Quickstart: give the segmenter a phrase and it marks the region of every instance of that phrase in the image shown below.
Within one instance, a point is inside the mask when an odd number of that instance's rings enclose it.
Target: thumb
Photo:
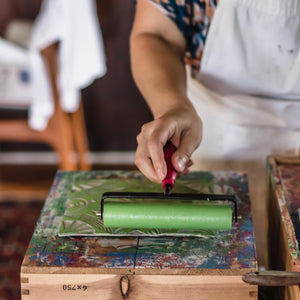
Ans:
[[[198,146],[199,144],[194,145],[196,144],[194,142],[190,142],[187,138],[186,140],[182,140],[179,146],[174,154],[173,153],[172,159],[172,163],[174,168],[179,172],[183,172],[188,166],[191,159],[190,159],[193,153]]]
[[[177,172],[182,172],[186,169],[187,165],[190,160],[190,156],[189,156],[185,153],[181,153],[178,151],[175,152],[172,159],[172,163]]]

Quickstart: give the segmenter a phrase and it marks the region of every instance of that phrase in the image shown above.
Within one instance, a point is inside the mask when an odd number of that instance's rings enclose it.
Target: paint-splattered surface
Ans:
[[[222,272],[241,274],[247,271],[256,269],[255,249],[249,200],[247,178],[245,174],[232,172],[195,172],[181,178],[180,182],[190,189],[205,193],[236,194],[238,201],[238,223],[233,225],[232,231],[220,232],[213,236],[193,237],[125,237],[121,238],[113,237],[59,237],[58,233],[66,207],[66,202],[74,187],[74,183],[79,181],[94,182],[108,178],[144,180],[140,173],[136,172],[114,171],[95,171],[91,172],[58,172],[45,204],[26,254],[22,267],[24,272],[32,267],[60,267],[63,273],[66,267],[75,269],[79,267],[90,268],[91,273],[93,268],[97,267],[97,271],[102,270],[113,272],[130,272],[134,269],[141,273],[151,270],[164,270],[164,274],[179,270],[189,273],[191,269],[193,272],[218,269]],[[86,184],[88,190],[90,184]]]
[[[281,203],[281,210],[282,218],[285,224],[287,230],[289,250],[293,259],[295,264],[297,264],[298,270],[300,267],[300,254],[299,250],[300,234],[300,165],[292,165],[278,165],[277,169],[281,184],[284,196],[285,203]]]

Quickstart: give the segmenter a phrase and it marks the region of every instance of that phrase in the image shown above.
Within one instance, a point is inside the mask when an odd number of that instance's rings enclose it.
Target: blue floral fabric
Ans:
[[[186,41],[186,62],[192,65],[193,69],[199,70],[201,57],[211,21],[218,2],[218,0],[149,0],[157,6],[167,15],[171,18],[183,35]]]

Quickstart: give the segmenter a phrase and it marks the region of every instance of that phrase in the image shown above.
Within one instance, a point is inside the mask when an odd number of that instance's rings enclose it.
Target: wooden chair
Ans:
[[[31,142],[37,142],[47,144],[57,152],[59,157],[59,169],[66,170],[89,170],[91,167],[88,157],[88,145],[83,112],[82,103],[80,105],[79,109],[74,113],[68,113],[64,112],[59,104],[59,93],[56,85],[57,69],[57,54],[58,44],[52,44],[41,52],[49,73],[55,104],[55,110],[53,115],[49,121],[47,128],[41,132],[31,129],[28,125],[28,120],[22,119],[18,119],[0,120],[0,141]]]

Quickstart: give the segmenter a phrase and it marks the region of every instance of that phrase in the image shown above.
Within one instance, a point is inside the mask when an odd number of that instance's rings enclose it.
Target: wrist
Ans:
[[[151,108],[154,118],[154,119],[158,119],[168,114],[179,112],[184,115],[185,111],[188,114],[192,114],[196,113],[196,111],[193,105],[190,101],[186,96],[182,96],[178,97],[178,95],[173,97],[169,100],[166,99],[166,101],[161,101],[157,107]]]

